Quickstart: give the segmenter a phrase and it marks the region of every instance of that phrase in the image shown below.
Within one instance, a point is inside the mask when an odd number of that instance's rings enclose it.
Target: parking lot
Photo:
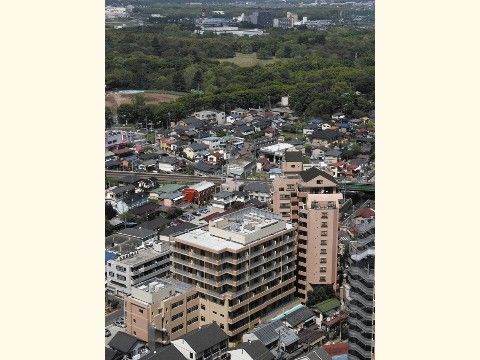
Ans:
[[[222,212],[222,210],[218,208],[212,207],[203,207],[196,210],[191,210],[185,213],[181,216],[178,219],[182,221],[189,222],[190,222],[196,225],[203,225],[208,223],[204,220],[201,220],[204,218],[210,215],[215,213]]]
[[[111,324],[106,327],[111,333],[111,335],[107,337],[105,337],[105,344],[106,346],[115,335],[118,331],[125,331],[125,329],[115,325],[116,324]]]

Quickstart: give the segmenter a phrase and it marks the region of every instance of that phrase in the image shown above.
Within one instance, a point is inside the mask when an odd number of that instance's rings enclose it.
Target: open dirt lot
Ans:
[[[134,94],[124,94],[116,92],[108,92],[105,96],[105,106],[112,108],[117,108],[122,104],[128,104],[132,103],[135,96]],[[155,104],[169,102],[173,102],[181,96],[162,92],[142,92],[145,99],[145,104]]]

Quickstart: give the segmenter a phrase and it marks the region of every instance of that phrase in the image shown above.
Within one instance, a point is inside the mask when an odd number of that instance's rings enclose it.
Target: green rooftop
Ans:
[[[164,184],[155,189],[151,190],[151,192],[159,193],[173,193],[182,189],[186,187],[186,185],[179,184],[175,184],[171,183],[173,184]]]
[[[340,301],[336,298],[331,298],[315,305],[314,307],[322,313],[325,313],[340,307],[341,305]]]

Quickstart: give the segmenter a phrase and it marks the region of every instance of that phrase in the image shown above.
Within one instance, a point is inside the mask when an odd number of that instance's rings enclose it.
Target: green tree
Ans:
[[[109,107],[105,107],[105,126],[106,128],[110,128],[113,124],[114,118],[113,120],[113,115],[112,111]]]

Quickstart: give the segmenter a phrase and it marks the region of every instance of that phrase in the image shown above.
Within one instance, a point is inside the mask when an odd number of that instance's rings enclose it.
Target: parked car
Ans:
[[[115,320],[115,325],[124,328],[122,327],[126,327],[124,322],[125,320],[123,316],[120,317]]]

